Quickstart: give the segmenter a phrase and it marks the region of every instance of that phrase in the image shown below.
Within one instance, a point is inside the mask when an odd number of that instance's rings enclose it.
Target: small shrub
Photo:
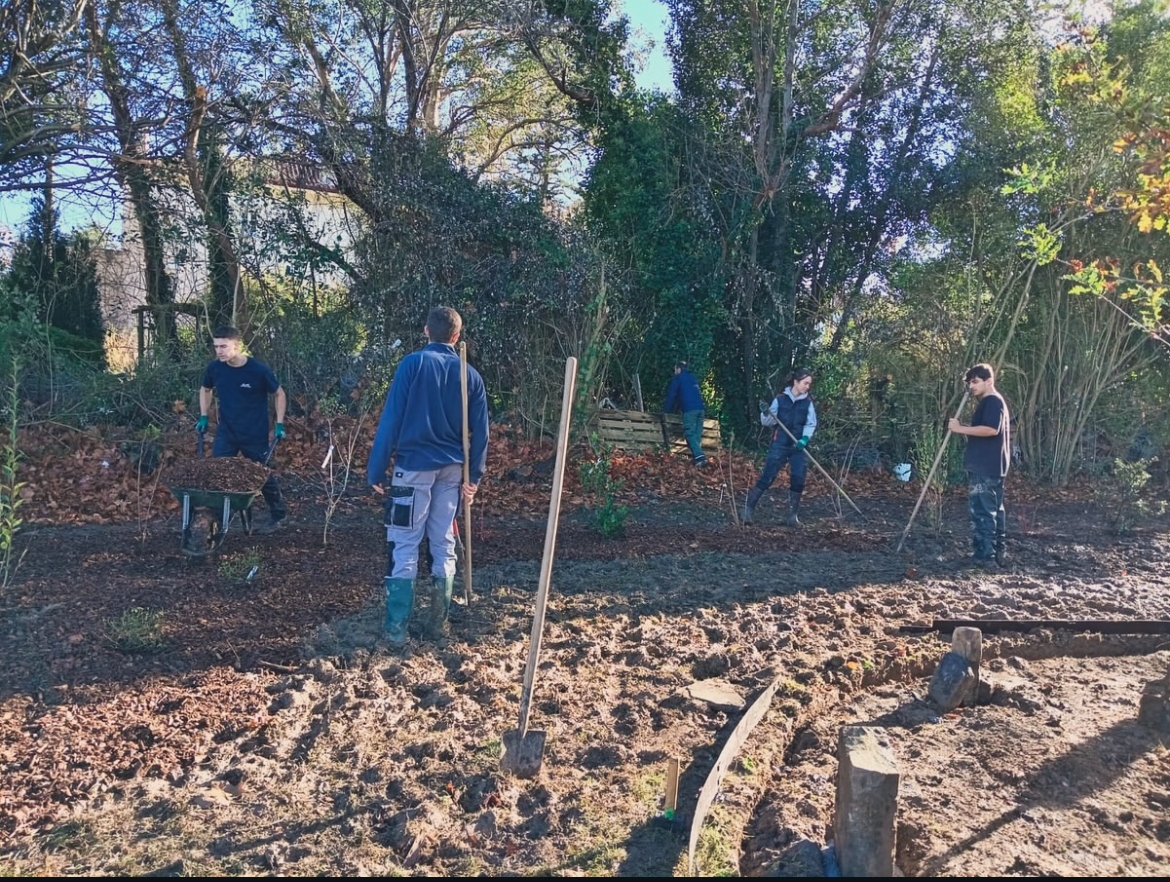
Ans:
[[[21,363],[19,356],[14,353],[11,357],[10,381],[4,393],[3,440],[0,444],[0,594],[10,586],[23,556],[16,551],[17,535],[23,522],[18,513],[24,500],[21,494],[24,483],[17,480],[17,472],[21,454],[18,444],[19,412],[19,387]]]
[[[1164,513],[1166,509],[1166,502],[1150,500],[1146,496],[1146,487],[1151,477],[1148,468],[1157,458],[1128,461],[1114,459],[1111,475],[1098,486],[1097,493],[1098,501],[1105,507],[1110,525],[1119,534],[1128,533],[1141,520]]]
[[[129,654],[147,654],[161,651],[165,647],[163,615],[161,611],[147,609],[140,607],[134,607],[127,610],[118,618],[107,620],[104,635],[106,642],[119,651]]]
[[[581,463],[580,474],[583,491],[593,496],[595,501],[600,501],[592,511],[594,526],[601,535],[607,538],[623,535],[629,507],[616,503],[616,494],[625,482],[613,478],[611,472],[611,449],[605,445],[594,435],[589,439],[595,454],[595,460]]]
[[[625,523],[628,516],[628,506],[616,504],[614,497],[610,494],[599,508],[595,509],[593,516],[595,527],[601,535],[607,538],[613,538],[623,535],[625,530]]]

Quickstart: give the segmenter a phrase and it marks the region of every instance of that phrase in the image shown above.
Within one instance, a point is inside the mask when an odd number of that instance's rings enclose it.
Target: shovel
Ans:
[[[576,358],[569,357],[566,362],[561,416],[558,434],[549,513],[527,663],[524,676],[518,728],[503,734],[503,752],[500,763],[501,769],[523,778],[534,777],[540,771],[546,738],[546,732],[528,729],[528,723],[534,682],[542,636],[559,515],[577,364]]]

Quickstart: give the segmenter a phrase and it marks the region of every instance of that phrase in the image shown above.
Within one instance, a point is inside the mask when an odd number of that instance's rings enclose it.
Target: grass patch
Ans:
[[[739,868],[733,849],[729,849],[728,844],[732,842],[730,818],[721,806],[713,806],[700,833],[695,852],[695,873],[699,876],[717,877],[740,876]]]
[[[149,610],[142,607],[134,607],[127,610],[118,618],[105,621],[104,636],[106,642],[118,651],[129,654],[147,654],[160,652],[165,648],[164,633],[164,617],[162,612],[157,610]]]
[[[252,549],[248,551],[225,556],[219,562],[217,570],[220,577],[231,582],[244,582],[251,583],[259,577],[262,567],[262,561],[258,550]]]

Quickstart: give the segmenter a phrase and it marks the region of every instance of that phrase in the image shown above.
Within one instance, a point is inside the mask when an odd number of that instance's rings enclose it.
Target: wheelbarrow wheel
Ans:
[[[183,532],[181,546],[182,553],[188,556],[197,557],[205,556],[212,553],[222,546],[226,536],[218,520],[204,510],[199,510],[192,517],[187,529]]]

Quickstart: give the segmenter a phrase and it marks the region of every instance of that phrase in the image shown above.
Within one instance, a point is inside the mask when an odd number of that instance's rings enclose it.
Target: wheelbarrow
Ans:
[[[252,516],[251,505],[261,491],[262,484],[254,490],[237,492],[215,491],[192,487],[167,486],[170,491],[182,504],[181,552],[189,556],[205,556],[219,549],[226,538],[233,516],[238,515],[242,526],[247,536],[252,534]],[[195,522],[200,519],[197,509],[208,509],[212,513],[207,519],[206,529],[198,532],[205,534],[196,541]],[[201,460],[204,454],[204,442],[203,433],[198,433],[197,452]],[[266,466],[279,440],[274,439],[269,447],[262,464]]]

